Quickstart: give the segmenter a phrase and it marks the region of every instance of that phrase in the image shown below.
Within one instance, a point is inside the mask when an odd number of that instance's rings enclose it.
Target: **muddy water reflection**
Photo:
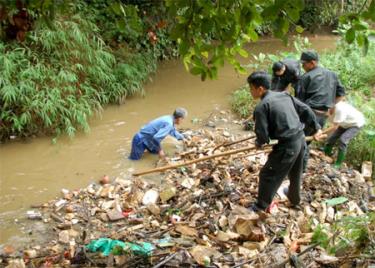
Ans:
[[[104,174],[126,177],[134,169],[138,170],[153,167],[156,157],[148,154],[143,160],[135,163],[126,160],[129,150],[132,136],[144,123],[157,116],[169,113],[177,106],[185,107],[189,112],[189,119],[184,122],[183,127],[193,127],[190,118],[205,118],[215,109],[228,109],[228,101],[232,91],[245,83],[245,76],[238,76],[229,65],[219,71],[219,80],[202,82],[198,78],[188,74],[178,60],[162,63],[152,82],[146,85],[147,96],[129,99],[125,105],[107,107],[100,118],[92,121],[90,134],[79,134],[72,140],[61,138],[56,145],[51,145],[51,138],[39,138],[26,142],[11,142],[0,146],[0,218],[0,243],[19,243],[20,230],[26,232],[29,224],[25,219],[25,210],[29,208],[31,204],[40,204],[58,195],[62,188],[73,189],[80,188],[98,180]],[[256,53],[274,53],[278,50],[286,50],[279,40],[265,39],[251,46],[251,52]],[[321,36],[311,39],[314,48],[321,50],[334,47],[334,38],[330,36]],[[16,217],[20,222],[13,224]],[[23,224],[27,226],[22,228]]]

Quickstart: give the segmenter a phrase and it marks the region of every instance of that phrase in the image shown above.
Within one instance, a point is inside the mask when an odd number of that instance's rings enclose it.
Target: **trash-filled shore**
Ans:
[[[184,151],[169,159],[169,163],[158,163],[163,165],[173,165],[170,169],[162,170],[162,184],[151,183],[147,175],[135,176],[131,179],[103,177],[96,183],[90,184],[85,188],[74,191],[63,189],[59,197],[27,212],[30,221],[41,221],[53,230],[52,237],[47,244],[31,245],[23,249],[16,249],[9,245],[2,248],[0,254],[0,266],[11,267],[196,267],[282,267],[286,265],[294,267],[354,267],[375,265],[375,257],[365,252],[375,248],[375,218],[373,215],[375,208],[371,176],[371,163],[364,163],[363,169],[359,171],[345,167],[340,170],[331,169],[331,159],[318,150],[312,150],[308,172],[304,175],[301,208],[291,208],[283,189],[289,183],[286,179],[266,212],[257,213],[247,210],[248,206],[256,200],[259,170],[265,162],[270,148],[256,150],[253,145],[254,139],[250,132],[244,136],[234,135],[227,128],[211,128],[188,130]],[[362,244],[348,242],[344,248],[339,242],[347,238],[339,223],[352,218],[362,219],[367,225],[366,237],[361,240]],[[187,165],[175,166],[182,163],[191,163]]]

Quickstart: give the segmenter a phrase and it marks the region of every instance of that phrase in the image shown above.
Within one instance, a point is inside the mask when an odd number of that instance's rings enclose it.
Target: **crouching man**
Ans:
[[[332,117],[332,126],[326,129],[323,133],[331,133],[328,139],[324,148],[325,155],[332,156],[332,150],[334,145],[338,140],[338,148],[339,148],[336,161],[334,165],[335,168],[340,168],[345,158],[347,147],[350,141],[358,134],[361,129],[365,124],[365,118],[363,114],[358,110],[354,107],[345,101],[345,99],[340,99],[336,104],[329,112]]]
[[[303,130],[305,124],[315,129],[315,138],[319,140],[321,133],[320,126],[317,121],[314,113],[309,107],[293,97],[285,93],[270,91],[271,78],[266,72],[260,71],[256,71],[247,78],[251,94],[254,99],[261,99],[254,111],[255,130],[256,136],[256,146],[259,147],[270,142],[270,139],[278,140],[278,144],[275,145],[259,175],[259,185],[257,201],[250,209],[254,211],[265,210],[271,203],[275,194],[285,177],[289,176],[290,184],[287,196],[292,206],[297,206],[300,202],[300,193],[303,163],[305,138]]]
[[[174,137],[178,140],[184,139],[184,136],[175,129],[175,125],[179,125],[187,115],[186,109],[182,108],[177,108],[172,115],[168,115],[162,116],[153,120],[141,128],[141,129],[133,138],[131,151],[129,159],[134,160],[139,160],[143,155],[146,150],[154,154],[158,154],[160,158],[165,158],[165,154],[161,147],[161,142],[166,136],[170,135]]]

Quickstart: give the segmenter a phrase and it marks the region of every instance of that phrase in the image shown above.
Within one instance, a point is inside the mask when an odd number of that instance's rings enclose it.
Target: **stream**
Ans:
[[[30,220],[26,220],[26,211],[30,209],[31,205],[40,204],[60,195],[63,188],[72,190],[87,186],[89,183],[96,182],[105,174],[112,178],[119,177],[129,177],[132,171],[153,168],[158,156],[148,154],[140,161],[134,162],[127,159],[130,149],[131,139],[142,125],[159,116],[172,113],[176,107],[185,107],[189,113],[188,118],[182,123],[181,128],[194,128],[198,126],[192,122],[196,119],[205,119],[215,110],[229,110],[230,93],[246,83],[246,75],[239,75],[234,72],[232,66],[227,64],[219,71],[218,80],[201,82],[200,78],[189,74],[178,59],[160,63],[157,72],[145,86],[146,97],[139,96],[128,99],[124,105],[118,106],[114,105],[106,107],[101,115],[91,120],[91,130],[88,134],[78,133],[74,139],[60,137],[55,145],[51,143],[52,137],[40,137],[23,141],[15,140],[0,145],[0,229],[0,244],[10,244],[17,246],[32,240],[44,232],[41,222],[31,221],[34,226],[38,231],[29,231]],[[280,50],[289,50],[277,39],[265,38],[253,44],[249,48],[250,53],[275,53]],[[315,50],[334,49],[336,37],[330,35],[308,36]],[[249,63],[249,59],[245,59],[243,63]]]

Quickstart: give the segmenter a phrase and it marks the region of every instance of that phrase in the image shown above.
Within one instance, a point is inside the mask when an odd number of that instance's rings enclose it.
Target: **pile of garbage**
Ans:
[[[54,229],[54,235],[45,245],[31,245],[22,251],[2,250],[0,264],[6,267],[50,267],[57,264],[63,267],[199,267],[282,267],[286,265],[301,267],[307,263],[310,267],[350,265],[361,260],[338,250],[335,254],[330,253],[319,241],[317,230],[330,230],[334,223],[347,216],[360,217],[375,210],[375,205],[371,191],[371,166],[367,163],[362,173],[348,168],[339,171],[331,168],[330,160],[320,152],[312,150],[312,157],[308,173],[304,174],[301,209],[291,208],[282,189],[287,186],[288,180],[283,183],[267,212],[256,213],[246,209],[257,197],[259,170],[266,161],[269,150],[258,150],[254,149],[211,158],[209,156],[253,146],[252,135],[238,143],[232,142],[239,139],[223,128],[190,131],[184,152],[169,160],[169,164],[177,164],[205,157],[205,161],[198,161],[189,165],[168,169],[163,172],[126,179],[105,176],[98,182],[78,191],[62,190],[62,196],[28,212],[29,220],[40,220]],[[341,234],[328,232],[328,244],[340,238]],[[163,176],[161,184],[150,183],[148,176]],[[375,226],[369,226],[370,239],[375,238]],[[375,259],[364,260],[368,264]]]

